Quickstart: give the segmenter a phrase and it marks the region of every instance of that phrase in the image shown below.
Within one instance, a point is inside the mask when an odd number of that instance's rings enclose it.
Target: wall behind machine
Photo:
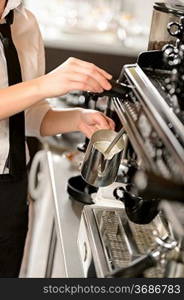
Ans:
[[[68,49],[61,49],[50,47],[46,47],[46,71],[48,72],[62,63],[68,58],[70,57],[74,57],[94,63],[100,67],[103,68],[109,72],[115,77],[113,78],[118,78],[119,75],[122,67],[124,64],[135,63],[137,58],[135,56],[121,55],[117,55],[104,53],[100,53],[80,51]]]

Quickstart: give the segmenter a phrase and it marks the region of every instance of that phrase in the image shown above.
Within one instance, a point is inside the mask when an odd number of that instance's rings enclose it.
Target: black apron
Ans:
[[[9,135],[10,149],[7,164],[9,170],[9,174],[4,174],[0,175],[0,277],[17,277],[19,274],[24,247],[28,224],[27,186],[26,156],[25,151],[25,128],[24,111],[9,118]],[[7,63],[8,77],[9,85],[13,85],[22,82],[21,70],[17,52],[12,40],[11,31],[11,25],[13,22],[13,11],[11,11],[6,19],[6,24],[0,24],[0,38],[4,47],[4,51]],[[1,98],[0,101],[4,101]]]

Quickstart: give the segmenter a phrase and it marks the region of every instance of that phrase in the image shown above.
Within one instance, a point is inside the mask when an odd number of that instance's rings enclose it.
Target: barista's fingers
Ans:
[[[112,86],[109,82],[105,76],[98,71],[97,67],[93,67],[89,68],[90,67],[84,67],[79,64],[80,65],[75,64],[72,67],[72,72],[74,72],[83,75],[84,77],[87,81],[92,79],[96,82],[97,82],[99,86],[103,89],[102,92],[105,88],[105,90],[109,90],[113,87]]]
[[[80,127],[80,131],[85,134],[88,138],[92,138],[91,137],[93,134],[97,129],[95,129],[90,126],[84,125],[82,124]]]
[[[69,58],[70,62],[74,65],[75,64],[87,69],[100,72],[105,78],[109,80],[112,79],[112,75],[107,72],[104,70],[96,66],[95,64],[88,62],[75,58]]]
[[[86,135],[88,138],[92,138],[91,137],[94,133],[94,132],[98,130],[90,128],[89,128],[86,130]]]
[[[65,75],[68,80],[69,87],[69,91],[75,90],[74,89],[75,86],[75,89],[86,91],[96,92],[98,93],[103,92],[103,89],[99,83],[94,79],[90,76],[86,74],[84,74],[77,72],[70,72],[72,73],[67,73],[67,75]]]
[[[101,129],[109,129],[110,126],[108,121],[106,117],[103,113],[101,113],[97,112],[99,113],[94,113],[92,117],[93,125],[97,126],[96,127],[96,128]]]
[[[108,73],[104,70],[96,66],[97,70],[104,76],[109,80],[111,80],[113,76],[112,75]]]
[[[113,131],[115,128],[115,122],[113,120],[106,116],[106,119],[109,124],[110,127]]]

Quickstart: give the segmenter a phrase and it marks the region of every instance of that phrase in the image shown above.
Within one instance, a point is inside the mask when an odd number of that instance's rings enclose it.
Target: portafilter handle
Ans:
[[[113,97],[121,97],[121,98],[125,97],[131,90],[132,92],[133,86],[122,83],[121,83],[117,80],[111,79],[109,82],[112,86],[111,90],[105,90],[104,92],[100,93],[89,93],[89,96],[93,97],[97,96],[98,97],[102,97],[106,96]]]
[[[158,199],[165,199],[169,201],[175,201],[179,202],[184,203],[184,197],[183,199],[184,191],[184,184],[177,183],[168,179],[162,177],[148,172],[142,171],[138,171],[135,176],[134,179],[134,187],[135,187],[134,191],[137,195],[138,196],[142,197],[147,200]]]
[[[153,220],[157,215],[159,210],[159,206],[161,199],[165,199],[169,201],[175,202],[179,202],[184,203],[183,197],[184,191],[184,185],[176,183],[172,181],[156,175],[152,173],[150,173],[143,171],[137,171],[132,183],[131,189],[129,193],[125,193],[123,201],[125,205],[125,209],[128,217],[132,222],[139,224],[147,224]]]

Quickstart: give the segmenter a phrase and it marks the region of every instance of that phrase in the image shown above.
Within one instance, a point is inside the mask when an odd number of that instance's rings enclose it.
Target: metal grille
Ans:
[[[123,267],[128,266],[131,260],[130,253],[125,240],[125,236],[122,233],[122,228],[118,213],[115,211],[108,211],[104,210],[102,214],[100,222],[100,231],[105,250],[106,252],[107,258],[112,269],[116,268],[117,267]]]
[[[120,210],[104,209],[100,212],[98,208],[98,213],[96,213],[98,227],[105,254],[110,270],[122,267],[127,267],[132,261],[141,256],[147,253],[152,249],[156,248],[156,244],[155,239],[153,232],[157,233],[157,235],[163,235],[167,234],[166,230],[164,226],[160,221],[160,217],[156,217],[156,219],[147,225],[138,225],[133,223],[126,218],[125,219],[125,214],[121,213],[125,210]],[[145,277],[163,277],[164,269],[158,265],[158,267],[150,269],[145,272]]]

